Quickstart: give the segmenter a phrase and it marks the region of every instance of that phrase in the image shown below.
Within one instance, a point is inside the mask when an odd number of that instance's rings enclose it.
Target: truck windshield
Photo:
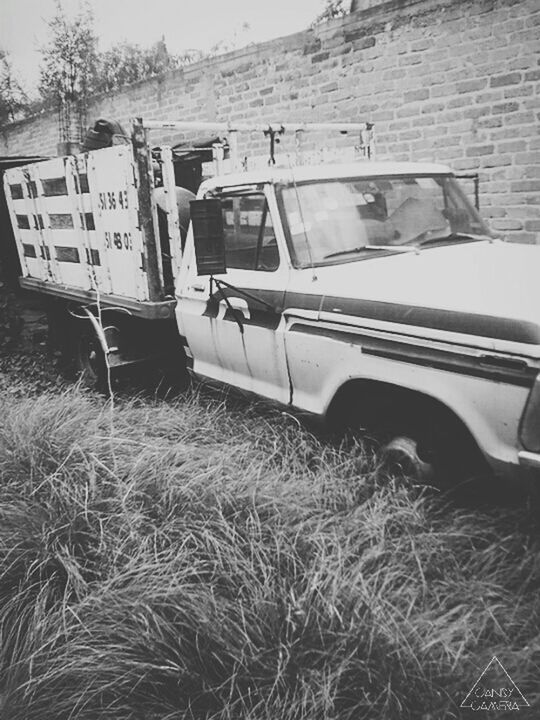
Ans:
[[[455,179],[449,176],[423,176],[419,175],[337,179],[304,182],[283,186],[280,191],[286,231],[294,264],[299,267],[348,262],[386,252],[391,253],[413,247],[432,247],[442,244],[477,240],[492,237],[490,232],[466,197]]]

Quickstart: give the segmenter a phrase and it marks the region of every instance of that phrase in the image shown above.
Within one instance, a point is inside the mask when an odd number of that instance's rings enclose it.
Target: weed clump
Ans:
[[[534,524],[524,529],[519,509],[484,512],[460,509],[403,478],[382,476],[361,444],[346,448],[320,442],[286,414],[228,403],[193,393],[173,403],[135,399],[118,404],[112,417],[103,401],[73,389],[61,394],[0,399],[0,630],[0,716],[9,720],[75,719],[316,720],[459,717],[459,704],[491,657],[497,654],[532,706],[536,697],[540,622],[538,540]]]

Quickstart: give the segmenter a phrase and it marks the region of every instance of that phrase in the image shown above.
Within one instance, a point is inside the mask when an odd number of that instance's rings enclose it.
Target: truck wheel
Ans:
[[[434,480],[436,470],[433,462],[425,459],[420,456],[418,447],[418,443],[414,438],[405,436],[396,436],[382,446],[379,452],[379,460],[384,469],[392,473],[399,472],[403,473],[419,482],[428,483]]]
[[[450,423],[445,426],[439,426],[436,430],[432,428],[410,433],[406,431],[398,432],[382,444],[379,455],[381,465],[386,471],[403,473],[420,483],[434,485],[442,489],[454,487],[484,474],[485,466],[478,450],[473,441],[462,428]]]
[[[74,353],[75,359],[76,370],[78,374],[79,381],[86,387],[97,390],[103,393],[109,394],[110,390],[109,385],[109,372],[103,350],[97,337],[91,328],[84,328],[78,332],[75,340],[76,344]]]

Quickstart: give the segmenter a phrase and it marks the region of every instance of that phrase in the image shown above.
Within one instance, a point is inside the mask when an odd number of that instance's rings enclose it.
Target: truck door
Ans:
[[[289,385],[284,343],[283,303],[289,274],[289,266],[285,259],[283,239],[273,218],[278,216],[273,195],[256,189],[221,193],[227,265],[227,273],[210,278],[196,276],[194,258],[186,256],[186,262],[191,268],[186,279],[180,278],[179,324],[193,356],[193,369],[197,373],[285,403],[289,401]]]

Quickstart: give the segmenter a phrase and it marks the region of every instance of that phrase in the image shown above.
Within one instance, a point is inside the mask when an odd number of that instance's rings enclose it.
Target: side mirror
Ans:
[[[226,273],[226,267],[222,209],[220,200],[215,198],[190,201],[191,220],[193,228],[194,244],[198,275],[210,275]]]

